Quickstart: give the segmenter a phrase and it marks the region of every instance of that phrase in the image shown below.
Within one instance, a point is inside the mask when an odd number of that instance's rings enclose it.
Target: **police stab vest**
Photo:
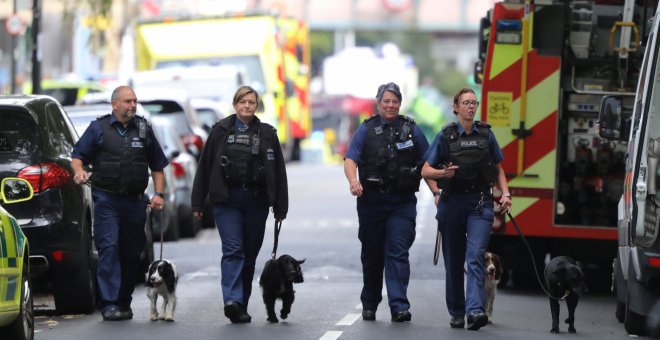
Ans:
[[[265,171],[260,150],[260,132],[258,124],[250,127],[247,131],[242,132],[232,128],[227,138],[227,144],[225,158],[221,158],[221,164],[224,168],[224,173],[229,185],[234,185],[252,188],[263,188],[265,185]]]
[[[91,180],[94,186],[102,190],[124,194],[143,194],[148,184],[148,168],[146,131],[148,124],[144,118],[136,116],[134,120],[135,126],[129,125],[125,130],[120,123],[111,126],[110,114],[97,118],[101,125],[103,133],[103,143],[92,161],[93,166]]]
[[[416,147],[413,137],[413,133],[415,125],[414,120],[406,116],[397,115],[397,121],[392,124],[381,125],[380,115],[375,115],[364,122],[366,130],[366,138],[361,161],[358,165],[360,182],[365,187],[385,192],[410,193],[418,191],[421,177],[421,169],[418,165]]]
[[[477,133],[459,135],[457,122],[449,124],[442,129],[442,135],[449,147],[449,159],[452,164],[458,166],[455,176],[450,179],[446,179],[438,180],[438,185],[443,191],[450,192],[468,192],[477,191],[488,192],[497,178],[498,170],[496,165],[493,161],[489,145],[490,126],[482,122],[476,121],[475,126]]]

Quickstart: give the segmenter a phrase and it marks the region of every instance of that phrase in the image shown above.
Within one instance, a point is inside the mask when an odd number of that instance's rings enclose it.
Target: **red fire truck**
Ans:
[[[490,124],[505,155],[502,165],[507,175],[514,204],[513,216],[531,246],[537,266],[541,270],[547,256],[568,255],[583,263],[592,281],[611,282],[612,262],[617,250],[617,206],[622,193],[625,174],[626,141],[613,141],[599,138],[596,127],[601,98],[616,93],[632,103],[642,61],[644,46],[650,27],[649,19],[655,14],[657,0],[531,1],[498,1],[482,20],[480,29],[479,60],[475,67],[475,79],[482,83],[481,118]],[[512,222],[501,216],[494,222],[490,250],[501,256],[514,284],[531,282],[533,270],[531,259]]]

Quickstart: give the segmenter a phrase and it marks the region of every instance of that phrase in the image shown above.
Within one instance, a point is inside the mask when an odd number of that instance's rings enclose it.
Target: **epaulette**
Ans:
[[[482,127],[491,128],[491,126],[487,123],[480,121],[475,121],[475,123],[478,127]]]
[[[105,114],[97,117],[96,120],[100,120],[108,117],[112,114],[107,113],[109,114]]]
[[[398,115],[397,118],[413,124],[415,124],[415,122],[414,118],[411,117],[406,115]]]
[[[137,115],[134,117],[142,120],[145,121],[147,126],[151,127],[152,126],[150,121],[146,118],[142,116]]]
[[[450,142],[456,140],[458,137],[458,131],[457,129],[458,125],[455,121],[451,123],[447,124],[443,127],[441,131],[443,136],[446,140]]]
[[[380,115],[379,114],[375,114],[371,116],[363,121],[363,123],[366,123],[378,117],[380,117]]]

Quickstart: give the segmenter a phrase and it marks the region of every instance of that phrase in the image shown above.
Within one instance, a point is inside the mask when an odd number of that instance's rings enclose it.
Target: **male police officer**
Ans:
[[[98,306],[105,321],[132,319],[133,314],[130,306],[136,279],[140,255],[145,246],[146,238],[144,231],[147,204],[153,209],[162,209],[164,179],[162,170],[168,162],[150,126],[143,117],[135,116],[137,101],[136,95],[130,87],[120,86],[113,91],[111,98],[112,114],[101,116],[91,123],[75,146],[72,156],[72,165],[75,172],[74,181],[78,184],[85,183],[91,179],[94,207],[94,239],[99,255],[97,275],[99,297]],[[149,203],[144,193],[148,183],[148,171],[150,167],[156,193]],[[91,175],[83,169],[83,164],[90,164],[94,167]]]
[[[375,320],[377,307],[382,299],[383,270],[384,271],[392,322],[405,322],[411,320],[410,305],[407,296],[407,288],[410,274],[409,257],[409,250],[415,238],[416,202],[415,193],[418,189],[421,178],[419,172],[428,143],[421,130],[410,118],[398,115],[402,97],[398,86],[394,83],[388,83],[380,86],[376,97],[379,114],[369,119],[357,129],[345,158],[344,167],[345,175],[349,181],[351,194],[357,197],[357,208],[359,219],[359,238],[362,244],[361,256],[363,272],[363,286],[361,297],[363,308],[363,319],[369,321]],[[438,191],[434,181],[426,181],[431,190]],[[359,180],[356,176],[356,171],[359,166]]]

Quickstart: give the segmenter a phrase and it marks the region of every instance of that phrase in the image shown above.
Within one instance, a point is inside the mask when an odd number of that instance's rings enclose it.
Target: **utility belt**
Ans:
[[[127,198],[139,200],[143,200],[145,198],[146,194],[142,193],[138,194],[132,193],[123,193],[115,191],[109,190],[104,189],[97,186],[93,186],[93,190],[104,191],[102,192],[108,193],[114,195],[120,196],[123,198]]]
[[[415,192],[411,190],[409,191],[405,191],[398,188],[394,184],[390,183],[384,183],[380,181],[371,181],[370,182],[368,178],[366,182],[361,182],[363,187],[366,191],[375,192],[386,193],[401,194],[412,193]]]
[[[262,187],[253,183],[239,182],[228,181],[228,187],[231,188],[237,188],[241,189],[245,191],[250,191],[255,193],[255,194],[261,191],[264,191]]]

